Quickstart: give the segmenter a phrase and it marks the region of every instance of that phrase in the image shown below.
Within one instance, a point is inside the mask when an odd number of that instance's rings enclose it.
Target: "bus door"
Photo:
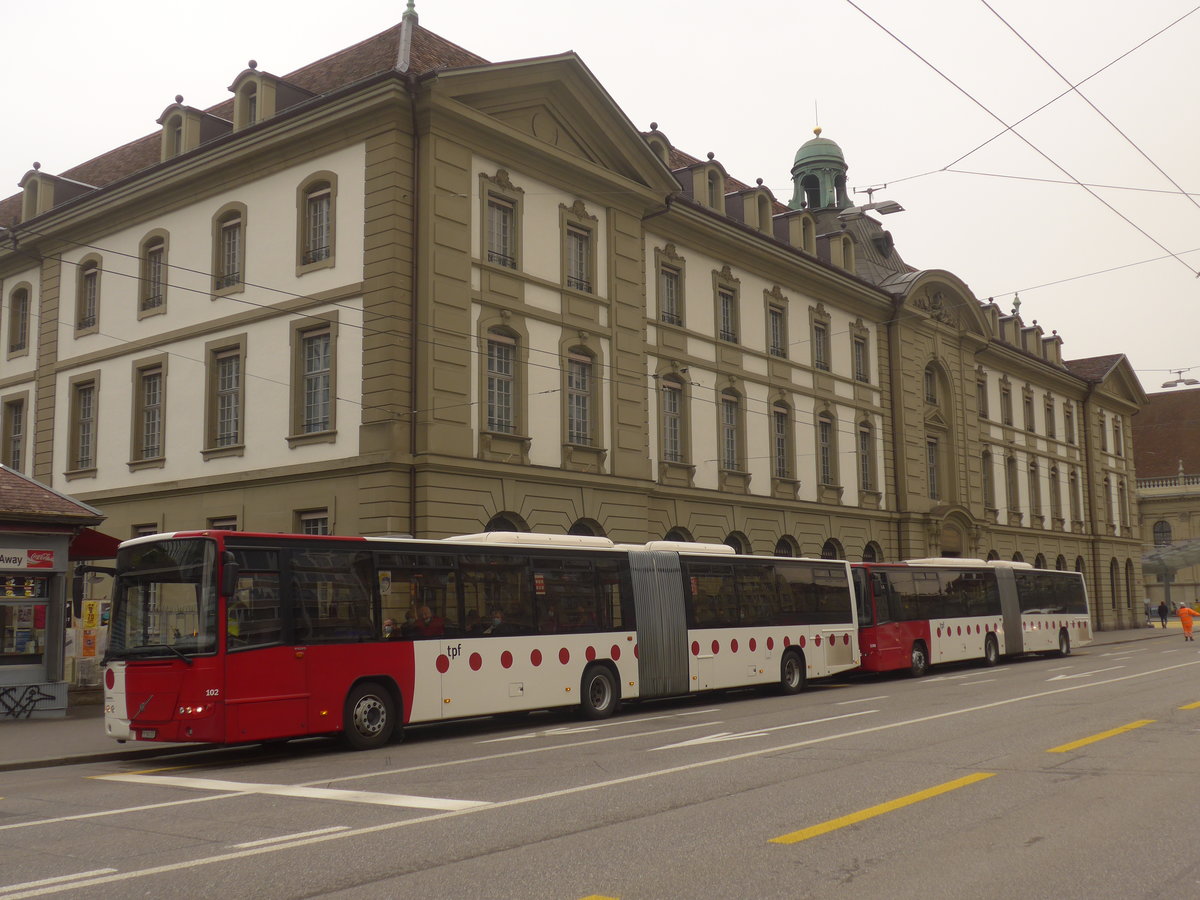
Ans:
[[[253,741],[300,735],[308,732],[308,690],[304,647],[286,643],[280,599],[278,566],[267,572],[276,551],[238,551],[241,563],[236,592],[227,598],[225,623],[226,671],[224,694],[227,741]]]
[[[896,658],[906,665],[909,652],[900,626],[892,589],[887,573],[879,571],[870,571],[870,599],[874,605],[874,627],[866,632],[869,644],[860,647],[864,658],[868,654],[879,659],[883,670],[894,667]]]

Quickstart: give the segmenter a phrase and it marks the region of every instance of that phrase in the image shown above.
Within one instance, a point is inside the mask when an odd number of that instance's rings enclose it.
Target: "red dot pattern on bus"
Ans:
[[[466,661],[472,671],[480,671],[485,663],[481,652],[472,652]],[[434,661],[438,673],[445,674],[450,670],[450,658],[445,654],[439,654]],[[512,651],[505,650],[500,653],[499,662],[502,668],[509,669],[515,664]],[[784,636],[782,645],[786,648],[794,645],[802,649],[806,647],[807,639],[801,634],[794,643],[789,636]],[[535,667],[540,667],[544,660],[542,650],[535,648],[530,651],[530,663]],[[558,650],[558,661],[563,665],[569,664],[571,656],[570,649],[563,647]],[[588,646],[583,654],[588,662],[596,660],[600,654],[594,646]],[[622,652],[620,645],[612,644],[609,656],[614,662],[620,659]],[[730,639],[728,649],[735,654],[741,649],[738,639]],[[719,640],[714,639],[711,644],[711,651],[714,656],[721,652],[722,646]],[[692,656],[699,656],[701,649],[699,641],[693,641],[690,648]],[[748,651],[756,653],[758,645],[757,639],[749,638]],[[767,637],[766,642],[767,650],[773,650],[775,645],[774,637]],[[845,632],[842,636],[842,643],[847,646],[851,643],[851,635]],[[633,654],[635,659],[640,658],[640,646],[634,643]],[[838,636],[832,635],[827,637],[830,646],[836,644]],[[815,646],[821,646],[823,638],[819,635],[813,638]],[[951,633],[947,627],[947,637]],[[941,637],[941,628],[937,634]]]

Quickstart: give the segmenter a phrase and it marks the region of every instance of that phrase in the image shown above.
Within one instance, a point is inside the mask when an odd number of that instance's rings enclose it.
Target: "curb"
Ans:
[[[0,772],[5,772],[54,767],[59,767],[107,761],[148,759],[182,755],[217,749],[222,749],[224,745],[208,744],[197,744],[192,745],[156,748],[151,747],[135,750],[119,750],[99,752],[64,757],[23,760],[0,764]]]

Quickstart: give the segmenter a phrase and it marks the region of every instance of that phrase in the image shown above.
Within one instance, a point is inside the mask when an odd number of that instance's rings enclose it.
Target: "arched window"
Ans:
[[[876,542],[872,541],[865,544],[862,554],[862,561],[866,563],[877,563],[883,561],[883,557],[882,550]]]
[[[530,532],[529,528],[521,517],[513,513],[504,512],[494,515],[488,522],[484,528],[484,532]]]
[[[1118,606],[1120,568],[1117,559],[1111,558],[1109,567],[1110,585],[1111,608],[1115,610]]]
[[[821,559],[836,559],[840,560],[845,559],[845,552],[843,547],[838,540],[831,538],[824,543],[821,553]]]
[[[327,268],[334,264],[336,242],[335,238],[337,178],[333,172],[320,172],[312,175],[300,185],[297,198],[297,239],[298,273],[302,274],[315,268]]]
[[[1172,543],[1172,528],[1170,524],[1164,520],[1158,520],[1153,527],[1153,539],[1155,546],[1164,546]]]
[[[677,526],[671,528],[664,536],[664,540],[676,542],[694,542],[694,539],[688,530]]]
[[[1046,558],[1040,551],[1035,558],[1034,564],[1035,568],[1042,569],[1048,568]]]
[[[101,268],[100,260],[94,257],[83,260],[78,269],[75,334],[97,332],[100,307],[100,290]]]
[[[589,536],[596,536],[601,537],[605,536],[603,528],[594,520],[581,518],[577,520],[573,523],[568,531],[568,535]]]
[[[245,249],[246,207],[238,202],[222,208],[213,219],[213,288],[215,292],[227,292],[243,289],[246,256]]]
[[[1024,562],[1023,554],[1019,551],[1015,551],[1012,556],[1012,562]]]
[[[8,337],[8,352],[9,356],[22,355],[28,351],[29,347],[30,321],[31,308],[30,303],[30,290],[22,285],[10,293],[8,322],[9,326]]]
[[[997,551],[993,549],[989,551],[986,557],[986,561],[998,561],[1000,557]]]
[[[1125,564],[1125,586],[1126,608],[1132,608],[1133,604],[1134,576],[1134,569],[1132,560],[1127,558]]]
[[[1074,570],[1076,572],[1082,574],[1085,572],[1085,559],[1081,556],[1077,556],[1075,561]]]
[[[1060,554],[1056,557],[1055,569],[1059,571],[1066,571],[1067,567],[1066,557]]]
[[[167,244],[168,234],[164,231],[156,230],[144,238],[141,244],[139,256],[140,274],[138,309],[139,318],[165,312],[166,296],[168,281]]]
[[[750,553],[750,545],[749,541],[743,533],[736,531],[729,533],[724,541],[725,544],[733,549],[738,555],[745,555]]]
[[[782,536],[776,543],[774,550],[774,555],[778,557],[795,557],[800,555],[799,548],[795,540],[789,536]]]

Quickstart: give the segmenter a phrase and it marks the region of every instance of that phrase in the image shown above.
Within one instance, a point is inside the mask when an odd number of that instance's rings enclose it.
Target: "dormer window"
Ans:
[[[773,232],[772,211],[770,199],[765,193],[760,193],[757,198],[758,222],[758,227],[759,231],[770,236]]]
[[[709,207],[718,211],[722,210],[723,188],[721,176],[716,171],[710,170],[707,175],[707,198]]]
[[[168,122],[167,126],[168,156],[172,158],[181,154],[184,148],[183,137],[183,121],[181,116],[174,116]]]

